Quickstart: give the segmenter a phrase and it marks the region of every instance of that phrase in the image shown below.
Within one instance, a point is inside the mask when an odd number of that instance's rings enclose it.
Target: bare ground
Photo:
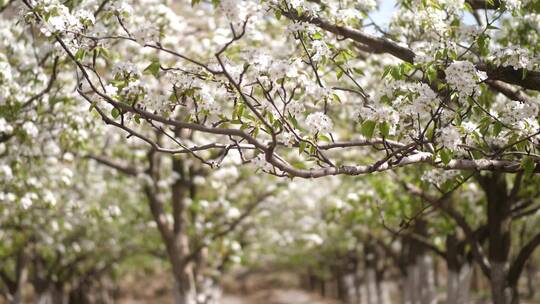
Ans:
[[[297,289],[270,289],[266,290],[262,290],[250,295],[237,295],[225,294],[221,304],[251,304],[255,303],[260,304],[334,304],[338,303],[327,299],[323,299],[316,295]]]

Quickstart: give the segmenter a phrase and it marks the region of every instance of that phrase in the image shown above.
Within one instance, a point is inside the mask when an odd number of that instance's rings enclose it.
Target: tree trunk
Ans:
[[[36,303],[39,304],[63,304],[68,302],[68,295],[64,294],[63,286],[59,284],[51,283],[49,282],[45,288],[41,288],[37,290]]]
[[[426,252],[424,245],[412,239],[413,240],[404,240],[404,244],[408,245],[407,260],[407,265],[405,289],[403,292],[405,297],[404,302],[408,304],[431,304],[434,300],[433,277],[433,260]],[[414,227],[414,233],[419,236],[427,237],[427,223],[422,220],[416,220]]]
[[[18,253],[17,256],[15,268],[15,280],[10,280],[9,278],[5,278],[4,284],[6,287],[5,295],[8,302],[12,304],[18,304],[23,303],[23,297],[22,290],[28,278],[28,259],[25,252],[23,247]]]
[[[195,280],[193,276],[192,262],[186,260],[190,254],[189,239],[187,232],[188,216],[187,212],[186,199],[190,183],[186,178],[189,178],[186,172],[183,160],[178,158],[173,158],[172,165],[172,171],[178,175],[171,187],[171,195],[170,202],[172,206],[172,212],[173,222],[171,227],[170,223],[166,221],[167,214],[164,208],[164,203],[158,192],[158,183],[160,179],[160,160],[155,151],[151,151],[148,155],[148,159],[150,163],[149,171],[153,181],[154,186],[147,186],[145,189],[152,215],[157,225],[166,248],[168,257],[172,267],[174,279],[174,299],[176,304],[196,304],[196,295]]]
[[[449,268],[448,271],[447,294],[447,304],[454,304],[469,303],[469,298],[470,290],[472,274],[472,268],[470,264],[466,263],[458,269]]]
[[[365,295],[365,299],[364,303],[369,304],[377,304],[378,302],[377,296],[376,275],[375,270],[374,268],[370,266],[365,268],[365,272],[364,281],[365,291],[363,294]]]
[[[512,291],[508,284],[507,277],[509,265],[509,257],[511,241],[511,221],[510,210],[511,204],[507,192],[507,184],[504,174],[494,173],[492,175],[484,177],[480,177],[480,182],[486,194],[487,200],[488,230],[489,228],[489,248],[490,274],[489,278],[493,304],[507,304],[511,303]]]
[[[174,296],[175,304],[196,304],[196,293],[193,287],[194,283],[191,277],[187,271],[183,271],[185,273],[175,277]]]
[[[376,278],[376,297],[378,301],[378,303],[389,303],[389,301],[386,297],[386,292],[384,284],[384,277],[385,269],[383,268],[378,268],[380,269],[376,269],[375,280]],[[384,267],[384,266],[385,265],[381,266]]]
[[[348,299],[348,295],[345,282],[344,275],[341,273],[337,273],[335,278],[336,282],[337,290],[337,298],[344,303],[350,303]]]
[[[357,266],[357,268],[355,270],[353,279],[354,281],[355,301],[356,304],[361,304],[362,302],[362,297],[363,293],[361,292],[362,280],[360,270],[361,272],[360,267]]]
[[[537,270],[531,260],[527,264],[526,268],[527,288],[527,296],[526,294],[527,299],[533,299],[535,295],[535,288],[534,284],[537,271]]]
[[[447,297],[446,304],[453,304],[468,303],[473,273],[473,267],[467,258],[465,250],[461,243],[458,240],[456,234],[449,234],[446,239],[446,254],[445,259],[447,267]]]

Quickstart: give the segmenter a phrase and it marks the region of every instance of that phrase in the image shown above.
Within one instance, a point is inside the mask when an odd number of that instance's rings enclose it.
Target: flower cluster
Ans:
[[[461,143],[461,135],[458,128],[457,128],[453,126],[448,126],[440,130],[440,137],[439,137],[442,145],[447,148],[452,150],[456,150]]]
[[[331,119],[325,114],[321,112],[315,112],[317,113],[312,113],[307,116],[305,122],[308,129],[310,133],[314,134],[317,133],[326,133],[330,132],[333,128],[333,123]]]
[[[456,170],[451,170],[443,171],[434,169],[424,172],[424,173],[421,178],[423,181],[431,183],[440,187],[441,186],[446,182],[455,178],[460,175],[460,171]]]
[[[316,40],[312,42],[312,48],[314,52],[312,56],[312,60],[316,62],[320,61],[325,57],[329,56],[331,52],[330,51],[330,50],[324,41],[320,40]]]
[[[497,49],[493,52],[492,56],[490,57],[494,64],[501,66],[505,65],[510,66],[517,70],[518,69],[523,69],[534,70],[539,68],[538,60],[532,57],[527,49],[517,46],[509,46],[509,47]]]
[[[413,93],[414,97],[411,99],[400,96],[393,101],[393,107],[400,110],[399,112],[406,116],[412,116],[414,117],[419,116],[423,119],[431,117],[431,112],[436,108],[438,99],[437,95],[426,83],[410,83],[400,81],[392,83],[392,85],[396,90]]]
[[[265,156],[264,154],[260,154],[251,159],[251,162],[258,168],[264,171],[271,171],[273,167],[271,164],[266,161]]]
[[[32,122],[28,121],[24,123],[22,127],[25,132],[29,137],[34,138],[38,136],[39,131],[35,124]]]
[[[540,105],[536,102],[521,102],[499,97],[493,105],[492,112],[501,122],[508,126],[511,126],[519,130],[525,134],[531,134],[539,130],[537,118],[539,113]]]
[[[0,133],[7,134],[9,134],[13,132],[13,128],[5,119],[0,117]]]
[[[475,91],[476,83],[479,79],[479,74],[475,67],[471,62],[467,61],[454,61],[445,69],[446,79],[449,84],[452,88],[456,89],[461,99],[465,99],[468,97],[473,95]]]

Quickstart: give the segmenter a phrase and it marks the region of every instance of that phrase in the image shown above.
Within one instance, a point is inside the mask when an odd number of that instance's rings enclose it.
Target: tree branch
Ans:
[[[84,156],[86,157],[86,158],[94,160],[99,163],[107,166],[127,175],[133,176],[137,176],[138,174],[143,172],[136,168],[125,165],[120,164],[101,156],[91,155],[92,154]]]
[[[516,286],[517,283],[527,261],[531,256],[540,244],[540,233],[538,233],[523,247],[521,249],[518,254],[516,258],[510,267],[508,274],[508,279],[510,286]]]
[[[296,12],[282,10],[282,15],[292,20],[310,23],[322,29],[335,34],[352,40],[368,46],[371,51],[378,53],[387,53],[402,60],[410,63],[414,63],[415,53],[407,47],[402,46],[395,42],[389,39],[374,36],[352,28],[337,25],[321,18],[305,14],[298,15]],[[484,63],[477,63],[476,68],[487,73],[488,77],[493,80],[500,80],[512,84],[518,85],[524,88],[533,90],[540,91],[540,72],[533,71],[522,69],[515,69],[512,67],[494,67]]]
[[[440,209],[450,216],[463,230],[465,233],[467,240],[471,246],[473,251],[473,255],[485,275],[489,277],[490,273],[490,268],[489,263],[478,241],[477,241],[475,232],[472,228],[467,222],[466,219],[450,206],[443,201],[433,197],[426,193],[421,189],[409,183],[405,183],[404,185],[407,190],[411,193],[420,197],[435,207],[435,208]]]

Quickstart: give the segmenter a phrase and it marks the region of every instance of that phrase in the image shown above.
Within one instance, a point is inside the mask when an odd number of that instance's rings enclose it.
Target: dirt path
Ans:
[[[267,290],[262,290],[251,295],[243,296],[245,295],[233,295],[225,294],[221,304],[250,304],[254,303],[261,304],[336,304],[337,302],[325,299],[321,299],[320,297],[298,289],[271,289]]]

